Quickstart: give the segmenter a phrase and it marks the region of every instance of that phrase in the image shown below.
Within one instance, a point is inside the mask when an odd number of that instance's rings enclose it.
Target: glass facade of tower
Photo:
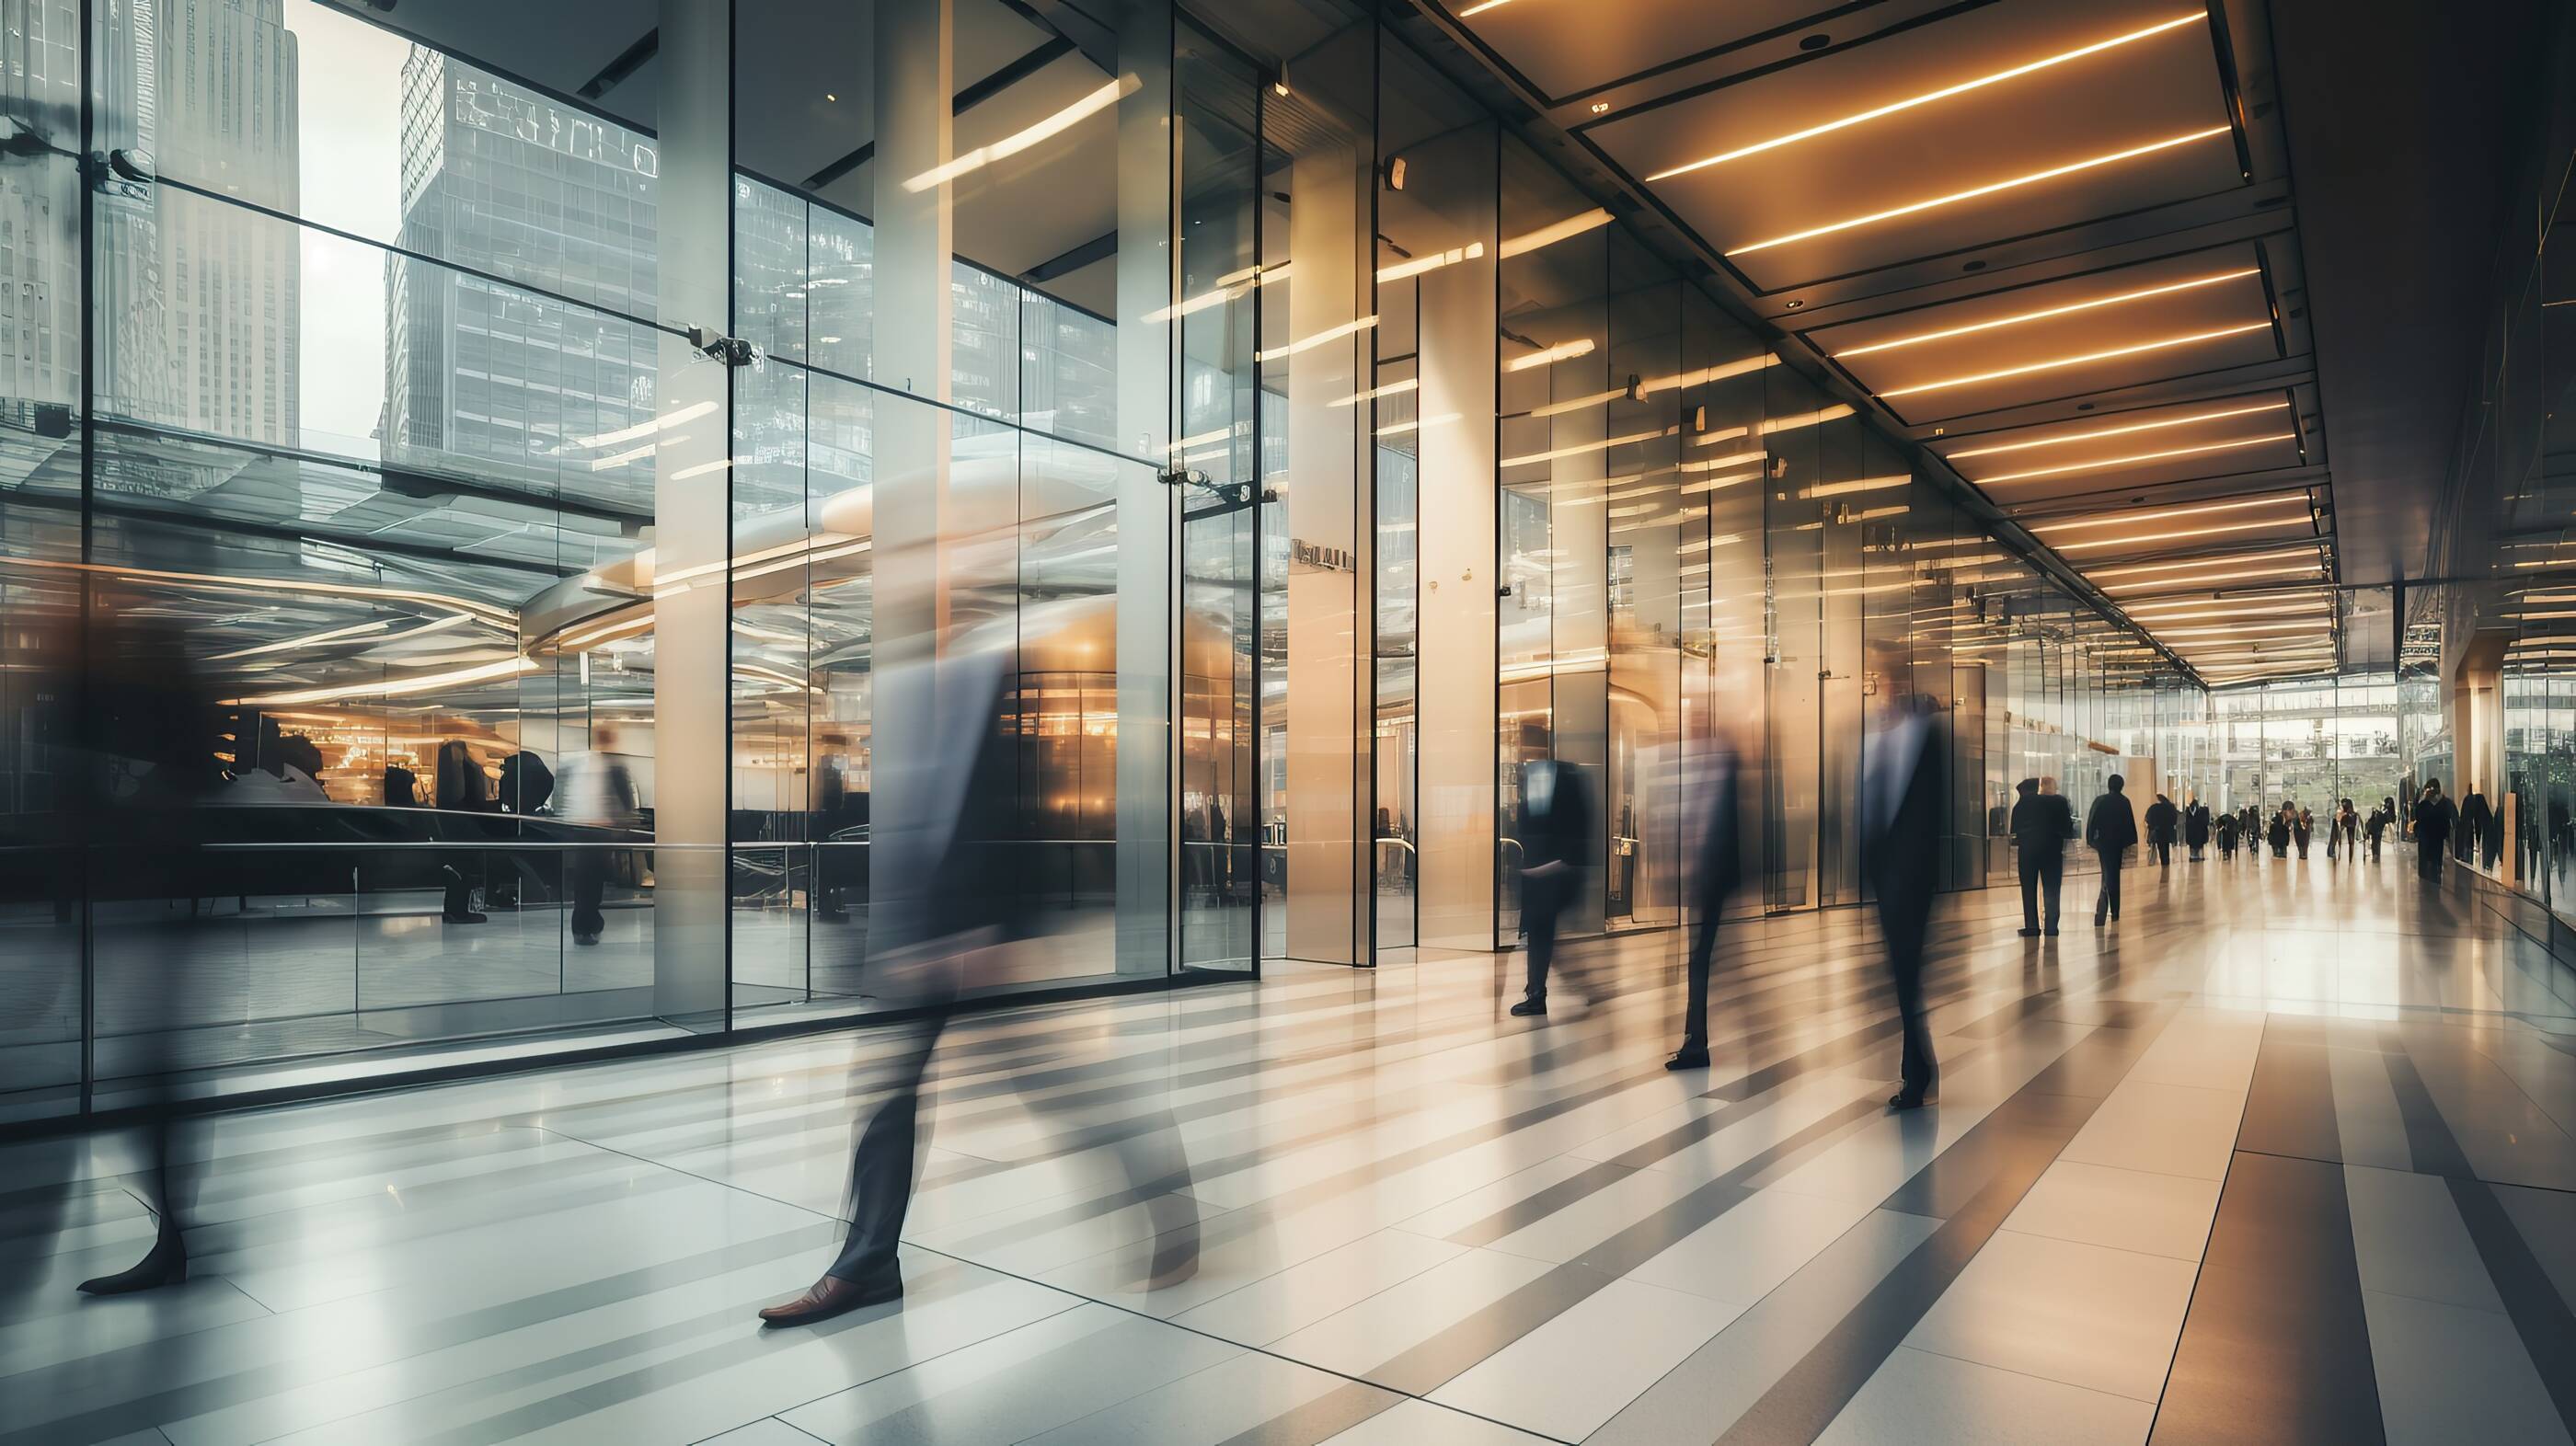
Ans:
[[[1686,927],[1693,779],[1721,752],[1745,768],[1746,912],[1826,908],[1867,898],[1856,824],[1866,710],[1893,692],[1928,696],[1950,716],[1955,804],[1940,847],[1953,889],[2010,878],[2013,784],[2046,775],[2080,801],[2120,770],[2216,801],[2238,783],[2201,689],[1829,390],[1438,67],[1414,22],[1371,5],[1018,7],[995,0],[880,0],[872,9],[697,0],[596,8],[617,33],[573,43],[429,5],[373,13],[310,0],[0,0],[0,282],[0,995],[0,1122],[112,1108],[139,1077],[186,1072],[214,1094],[302,1089],[868,1016],[876,900],[929,866],[905,827],[972,779],[1021,927],[978,953],[969,984],[989,997],[1241,978],[1273,963],[1438,968],[1514,946],[1518,765],[1543,756],[1599,779],[1601,861],[1568,926],[1594,936]]]

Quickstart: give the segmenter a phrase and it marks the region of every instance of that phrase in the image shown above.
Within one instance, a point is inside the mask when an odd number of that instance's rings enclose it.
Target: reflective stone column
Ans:
[[[1153,469],[1139,465],[1120,469],[1116,503],[1118,523],[1116,838],[1116,970],[1121,974],[1158,975],[1171,965],[1171,901],[1175,885],[1173,733],[1177,663],[1173,629],[1175,495]],[[1118,43],[1116,296],[1118,448],[1135,457],[1160,457],[1172,450],[1175,161],[1173,145],[1172,10],[1167,0],[1127,0],[1120,13]]]
[[[653,573],[661,581],[654,603],[654,1010],[695,1029],[723,1026],[729,968],[725,841],[729,802],[730,370],[680,337],[664,331],[657,346]],[[668,326],[731,331],[731,0],[661,0],[659,90],[658,318]]]

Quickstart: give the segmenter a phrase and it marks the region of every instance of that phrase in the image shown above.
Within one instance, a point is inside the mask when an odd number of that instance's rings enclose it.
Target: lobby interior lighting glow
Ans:
[[[1425,427],[1445,425],[1460,420],[1460,413],[1446,413],[1431,417],[1396,423],[1376,430],[1375,435],[1381,438],[1409,434]]]
[[[205,661],[214,662],[229,661],[283,651],[290,651],[328,642],[357,636],[384,632],[392,626],[390,619],[379,619],[317,632],[297,637],[244,648],[210,656]],[[452,617],[441,622],[452,623],[458,619]]]
[[[2044,438],[2037,440],[1955,451],[1943,454],[1946,459],[1954,462],[1971,458],[2049,447],[2167,428],[2286,409],[2290,403],[2285,399],[2260,405],[2220,410]]]
[[[2169,337],[2139,343],[1886,390],[1878,394],[1885,399],[1949,389],[2068,368],[2231,337],[2269,328],[2271,323],[2267,320]]]
[[[2295,439],[2295,433],[2281,433],[2086,461],[1969,479],[1982,486],[2107,470],[2183,457],[2205,455]]]
[[[1649,183],[1665,180],[1818,137],[2045,70],[2084,57],[2110,50],[2206,19],[2206,11],[2193,11],[2135,30],[1862,111],[1675,167],[1647,177]],[[1490,0],[1462,13],[1463,18],[1508,0]]]
[[[1463,261],[1481,258],[1484,254],[1484,244],[1480,241],[1444,251],[1402,261],[1377,269],[1376,281],[1386,283],[1413,277]]]
[[[1498,462],[1498,467],[1511,467],[1553,460],[1607,450],[1611,448],[1673,435],[1676,429],[1667,427],[1659,429],[1590,441],[1504,459]]]
[[[717,404],[712,401],[700,401],[680,408],[672,412],[629,427],[576,440],[568,444],[571,450],[589,450],[616,445],[641,438],[713,412]]]
[[[2238,564],[2248,562],[2270,562],[2294,558],[2315,561],[2318,555],[2313,547],[2304,545],[2256,553],[2157,563],[2129,565],[2096,571],[2090,575],[2096,578],[2132,576],[2146,574],[2186,571],[2205,566]]]
[[[514,657],[491,663],[398,679],[367,680],[263,696],[226,700],[226,706],[285,706],[359,698],[388,698],[515,677],[545,669],[546,665],[528,657]]]
[[[1354,406],[1359,402],[1408,393],[1416,390],[1420,384],[1419,378],[1409,378],[1362,391],[1327,404],[1336,408]]]
[[[2107,587],[2104,591],[2113,593],[2182,585],[2186,590],[2206,583],[2291,576],[2316,570],[2321,564],[2311,562],[2249,570],[2233,571],[2189,577],[2151,578]]]
[[[1890,489],[1907,485],[1912,481],[1911,473],[1824,483],[1803,490],[1798,494],[1801,499],[1815,499]]]
[[[1834,358],[1845,359],[1955,338],[2193,289],[2260,274],[2260,267],[2249,267],[2003,317],[1988,321],[1932,331],[1834,352]]]
[[[1499,243],[1499,258],[1506,259],[1529,253],[1599,228],[1609,223],[1612,217],[1606,209],[1594,208],[1517,236],[1505,238]]]
[[[1505,362],[1502,369],[1507,372],[1517,372],[1551,364],[1557,361],[1581,357],[1595,350],[1596,342],[1588,337],[1550,346],[1537,352]]]
[[[1264,362],[1293,356],[1315,347],[1373,329],[1379,324],[1379,317],[1373,314],[1323,330],[1279,348],[1256,352],[1255,361]]]
[[[1141,85],[1134,75],[1124,75],[1110,80],[1068,106],[1007,137],[976,148],[903,182],[906,192],[917,193],[949,182],[984,166],[1033,147],[1114,104]]]
[[[2166,151],[2173,148],[2229,134],[2229,126],[2210,127],[2113,152],[1835,222],[1733,248],[1724,253],[1732,258],[1888,221]]]

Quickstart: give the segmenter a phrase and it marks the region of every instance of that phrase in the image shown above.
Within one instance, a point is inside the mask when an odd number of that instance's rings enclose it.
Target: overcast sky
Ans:
[[[399,229],[399,75],[410,44],[394,34],[306,0],[285,0],[286,27],[298,38],[301,210],[309,221],[389,242]],[[377,456],[370,434],[377,425],[384,395],[385,289],[384,252],[308,229],[302,236],[301,338],[298,373],[302,428],[317,449]]]

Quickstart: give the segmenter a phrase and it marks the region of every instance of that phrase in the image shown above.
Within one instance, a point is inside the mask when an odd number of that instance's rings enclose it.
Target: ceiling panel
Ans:
[[[2250,243],[1919,308],[1813,332],[1808,338],[1907,422],[1919,424],[2151,382],[2174,376],[2279,359],[2280,352],[2261,262]]]
[[[1846,7],[1812,0],[1734,0],[1722,5],[1704,0],[1625,0],[1614,24],[1605,24],[1596,0],[1454,0],[1454,13],[1550,98],[1562,98],[1602,87],[1675,61],[1789,27],[1799,27]]]
[[[2081,496],[2128,494],[2141,501],[2154,490],[2189,480],[2299,467],[2303,462],[2292,397],[2287,391],[2272,391],[2106,414],[2077,415],[2063,422],[1933,441],[1930,449],[1997,503],[2011,510]]]
[[[2033,234],[2244,184],[2204,10],[2163,0],[2117,0],[2081,6],[2011,0],[1601,122],[1585,134],[1649,186],[1756,288],[1767,292]]]

